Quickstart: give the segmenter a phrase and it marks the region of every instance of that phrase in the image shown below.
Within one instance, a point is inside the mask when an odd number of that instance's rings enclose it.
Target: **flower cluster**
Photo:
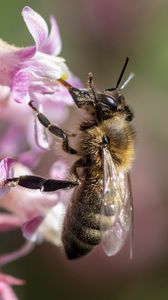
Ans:
[[[0,256],[0,267],[28,253],[32,248],[34,243],[45,239],[57,245],[61,246],[60,232],[60,228],[62,224],[65,210],[65,204],[59,201],[62,192],[55,194],[43,194],[39,191],[24,190],[17,187],[13,188],[4,186],[4,183],[7,178],[15,176],[33,174],[33,170],[38,164],[40,160],[50,148],[52,142],[46,138],[46,134],[39,122],[35,118],[35,128],[32,127],[34,123],[32,110],[28,105],[29,101],[34,101],[39,110],[43,110],[52,122],[61,123],[68,117],[68,106],[73,105],[73,101],[66,88],[59,83],[58,79],[67,79],[72,84],[77,87],[81,86],[80,82],[69,70],[63,58],[59,56],[61,49],[61,40],[58,27],[54,17],[50,17],[51,29],[49,34],[47,25],[43,18],[31,8],[27,6],[22,10],[22,15],[29,31],[34,40],[35,45],[23,48],[13,47],[0,39],[0,105],[1,118],[0,123],[1,128],[0,145],[1,160],[0,165],[0,206],[3,210],[0,213],[0,232],[9,231],[20,227],[27,242],[21,248],[13,252],[6,254]],[[4,274],[0,274],[0,299],[7,300],[12,300],[17,299],[10,285],[19,285],[24,282]],[[63,178],[66,174],[66,163],[63,161],[57,161],[51,166],[50,175],[53,178]],[[66,201],[66,192],[64,198]]]

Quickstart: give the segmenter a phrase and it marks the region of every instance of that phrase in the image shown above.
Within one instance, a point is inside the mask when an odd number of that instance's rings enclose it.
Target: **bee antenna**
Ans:
[[[112,88],[106,90],[108,91],[112,91],[118,89],[118,87],[121,81],[126,68],[129,60],[129,56],[128,58],[127,56],[123,67],[119,77],[115,88]]]
[[[91,90],[92,91],[95,102],[96,104],[97,100],[96,93],[95,92],[93,80],[93,76],[92,72],[89,72],[88,75],[88,86]]]
[[[93,80],[93,76],[92,72],[89,72],[88,75],[88,87],[91,89],[95,88],[94,87]]]
[[[122,85],[119,90],[120,90],[124,89],[127,84],[134,78],[135,74],[134,73],[130,73],[127,79]]]

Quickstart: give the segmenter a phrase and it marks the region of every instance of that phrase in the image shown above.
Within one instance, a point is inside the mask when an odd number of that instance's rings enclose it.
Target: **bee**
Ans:
[[[62,232],[62,241],[65,252],[68,259],[73,259],[81,257],[89,253],[101,242],[105,253],[109,256],[114,255],[120,251],[124,244],[128,235],[132,236],[133,210],[131,185],[130,176],[130,170],[134,156],[135,131],[131,123],[134,117],[132,111],[126,103],[125,99],[122,93],[123,89],[133,76],[132,73],[120,88],[120,84],[129,59],[127,57],[115,87],[107,89],[101,92],[95,89],[93,82],[93,77],[90,72],[88,76],[88,88],[77,89],[62,79],[59,79],[60,84],[64,85],[69,91],[77,107],[87,111],[89,115],[89,119],[81,122],[79,130],[79,144],[77,150],[71,147],[69,143],[69,137],[67,133],[56,125],[51,124],[49,120],[30,102],[29,105],[35,111],[38,121],[52,134],[62,139],[62,149],[72,155],[78,155],[79,157],[72,166],[70,174],[73,174],[74,180],[61,180],[47,179],[37,176],[30,175],[11,178],[7,179],[7,184],[14,184],[31,189],[39,189],[44,192],[51,192],[61,189],[67,189],[74,188],[72,198],[67,208],[64,220]]]

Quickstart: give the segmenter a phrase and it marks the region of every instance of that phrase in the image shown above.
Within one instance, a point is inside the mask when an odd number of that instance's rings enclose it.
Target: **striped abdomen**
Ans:
[[[102,202],[103,200],[101,196],[101,185],[99,180],[95,183],[91,183],[91,179],[87,178],[87,183],[85,180],[78,189],[73,195],[73,199],[70,205],[67,210],[64,223],[62,235],[62,239],[64,247],[66,254],[69,259],[74,259],[87,254],[93,249],[93,247],[100,243],[101,239],[100,223],[101,217],[100,213],[101,213]],[[110,221],[110,217],[105,217],[105,222],[108,226]]]
[[[65,218],[62,236],[62,240],[64,245],[64,247],[66,254],[69,259],[73,259],[84,255],[90,252],[93,248],[93,247],[99,243],[101,239],[101,235],[98,217],[99,217],[100,209],[101,207],[99,198],[94,186],[88,185],[85,181],[73,194],[73,198],[70,205],[67,210]]]

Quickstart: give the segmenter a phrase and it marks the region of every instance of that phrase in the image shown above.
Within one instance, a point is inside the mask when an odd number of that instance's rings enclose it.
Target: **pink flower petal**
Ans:
[[[34,244],[30,242],[26,242],[22,247],[17,250],[10,253],[5,254],[0,256],[0,265],[1,267],[7,264],[24,256],[31,252],[34,246]]]
[[[12,170],[12,164],[14,161],[14,160],[8,157],[7,157],[1,161],[0,164],[0,187],[2,186],[1,190],[0,191],[0,197],[4,196],[4,194],[6,194],[9,188],[3,187],[4,182],[7,178],[11,176]]]
[[[10,174],[11,168],[10,170],[12,163],[15,161],[11,158],[7,157],[1,161],[0,164],[0,174],[1,180],[4,179],[8,178]]]
[[[70,73],[70,77],[69,77],[68,81],[73,87],[78,88],[83,88],[84,87],[82,83],[78,77],[77,77],[72,73]]]
[[[29,151],[23,152],[19,155],[19,161],[24,165],[28,167],[31,167],[33,169],[38,165],[39,161],[40,160],[43,153],[44,152],[39,149],[34,149]]]
[[[49,150],[50,148],[50,143],[49,143],[47,134],[44,127],[39,121],[35,115],[34,133],[35,135],[35,141],[38,147],[44,150]],[[40,105],[38,109],[41,112],[43,112],[42,106]]]
[[[1,156],[12,155],[17,155],[23,142],[23,131],[20,126],[16,126],[18,125],[12,123],[12,124],[9,123],[7,127],[3,133],[0,138],[0,150]],[[14,140],[15,142],[15,143],[13,142]]]
[[[42,47],[46,40],[48,35],[48,29],[47,25],[45,21],[41,16],[28,6],[25,6],[22,11],[22,15],[25,22],[28,28],[28,29],[32,36],[35,42],[37,50],[41,50],[39,49]]]
[[[20,60],[23,60],[28,59],[34,56],[36,52],[37,51],[35,46],[30,47],[22,48],[22,49],[17,51],[16,55],[18,56]]]
[[[69,112],[68,108],[63,102],[59,101],[57,103],[57,100],[55,101],[54,97],[50,95],[46,95],[44,99],[43,100],[41,96],[41,101],[44,100],[44,106],[43,104],[44,109],[47,113],[48,118],[55,124],[60,124],[64,122],[68,117]],[[58,93],[55,93],[55,97],[57,94]],[[58,113],[55,113],[56,112]]]
[[[46,131],[45,127],[41,124],[37,118],[36,114],[35,113],[34,120],[34,138],[35,142],[39,149],[37,151],[38,153],[40,149],[45,150],[49,150],[51,147],[49,136],[47,132]],[[43,106],[40,104],[38,107],[38,112],[39,110],[42,114],[43,112]]]
[[[18,299],[15,294],[12,288],[8,285],[3,282],[0,281],[0,299],[3,300],[18,300]]]
[[[51,178],[56,179],[65,179],[65,178],[67,174],[67,166],[65,162],[61,160],[57,161],[52,165],[52,166],[50,170],[50,174]]]
[[[18,299],[15,294],[13,290],[10,286],[11,285],[20,285],[24,284],[24,281],[20,279],[12,277],[12,276],[6,274],[0,273],[0,299],[3,300],[18,300]]]
[[[1,213],[0,216],[0,232],[3,232],[11,230],[16,229],[16,228],[21,226],[21,221],[18,217],[11,214],[3,213]]]
[[[51,16],[50,19],[51,26],[51,30],[48,38],[41,48],[40,51],[45,53],[55,55],[59,55],[61,51],[62,46],[60,34],[58,26],[54,17],[55,16]]]
[[[31,240],[39,227],[43,221],[44,220],[44,216],[37,216],[27,222],[23,224],[22,228],[23,234],[23,235],[26,239]]]
[[[20,285],[24,284],[24,281],[20,279],[16,278],[6,274],[0,273],[0,282],[3,282],[9,285]]]
[[[26,68],[18,71],[15,75],[13,79],[12,90],[12,95],[14,100],[19,103],[23,103],[27,104],[30,100],[29,93],[28,94],[29,84],[29,79],[28,68]]]
[[[12,277],[12,276],[1,273],[0,274],[0,299],[3,300],[18,300],[18,299],[15,294],[13,290],[10,286],[11,285],[20,285],[24,284],[24,282],[23,280]]]

